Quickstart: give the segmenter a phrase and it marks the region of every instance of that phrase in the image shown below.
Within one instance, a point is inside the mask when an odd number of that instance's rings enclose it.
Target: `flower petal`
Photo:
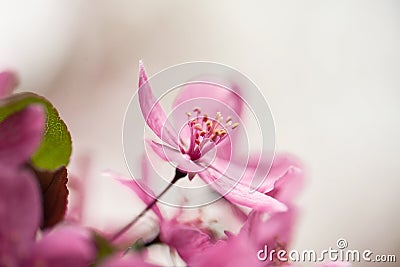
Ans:
[[[252,267],[259,267],[266,266],[264,262],[258,260],[256,255],[258,248],[253,246],[250,239],[245,238],[245,239],[234,236],[225,240],[220,240],[211,247],[200,253],[196,253],[192,258],[188,266],[195,267],[205,267],[203,266],[212,267],[226,266],[233,267],[241,267],[245,266]]]
[[[266,194],[276,188],[282,188],[281,184],[285,182],[285,186],[284,190],[280,190],[280,201],[292,199],[300,191],[303,178],[302,166],[296,158],[287,154],[276,154],[271,165],[266,161],[270,160],[266,157],[262,156],[258,153],[251,154],[247,163],[246,170],[241,180],[242,183],[250,186],[255,177],[259,178],[264,175],[266,177],[262,183],[256,190]],[[286,184],[289,182],[291,185],[289,189]],[[278,192],[269,195],[277,196]]]
[[[123,185],[134,191],[137,196],[142,200],[145,205],[147,205],[151,204],[154,200],[155,199],[151,196],[152,195],[155,196],[155,195],[146,185],[139,180],[135,180],[124,177],[123,176],[111,171],[108,171],[104,173],[104,174],[109,176],[121,183]],[[159,208],[157,204],[154,204],[151,209],[157,216],[162,221],[163,217]],[[150,196],[147,192],[152,193]]]
[[[228,200],[235,204],[246,206],[258,210],[268,212],[281,212],[287,209],[286,205],[268,195],[255,191],[251,192],[249,187],[239,182],[235,183],[235,182],[222,176],[218,173],[214,171],[209,168],[209,169],[198,174],[205,182],[209,184],[218,192],[222,195]]]
[[[18,82],[16,77],[13,72],[7,71],[5,71],[0,73],[0,99],[6,97],[11,94],[13,90],[16,86]]]
[[[262,248],[264,245],[268,245],[269,248],[274,249],[278,246],[278,242],[284,246],[282,249],[286,248],[290,244],[293,233],[295,223],[297,216],[297,212],[294,207],[290,207],[286,212],[280,212],[272,214],[271,218],[265,219],[266,213],[254,210],[249,214],[248,219],[241,229],[239,235],[247,235],[250,240],[258,247]]]
[[[273,190],[269,191],[268,194],[273,197],[286,204],[291,204],[300,191],[303,185],[304,181],[304,173],[303,168],[299,160],[293,156],[286,154],[281,155],[277,155],[274,160],[273,164],[267,178],[272,177],[276,177],[271,180],[276,180]]]
[[[138,93],[139,98],[139,102],[143,116],[147,124],[158,137],[165,142],[174,147],[178,147],[178,136],[175,130],[171,124],[168,120],[164,111],[159,103],[153,94],[152,90],[148,81],[143,64],[140,62],[139,86]]]
[[[221,112],[225,116],[232,116],[232,110],[235,115],[240,117],[242,115],[243,107],[243,101],[240,96],[240,89],[234,86],[230,90],[217,85],[208,83],[193,83],[195,84],[190,84],[181,89],[174,101],[173,108],[189,101],[191,109],[186,111],[192,112],[193,108],[197,107],[201,108],[202,114],[207,114],[210,116],[214,116],[217,112]],[[186,118],[187,118],[185,113],[181,114]]]
[[[188,158],[185,157],[180,151],[169,146],[158,143],[152,140],[151,141],[147,141],[147,142],[155,153],[163,160],[170,162],[179,169],[184,172],[190,173],[194,173],[202,171],[206,168],[197,164]]]
[[[96,253],[95,246],[91,239],[91,233],[85,229],[75,226],[64,226],[49,232],[45,233],[42,239],[33,246],[30,261],[32,266],[47,266],[70,267],[72,266],[77,267],[87,267],[94,260]]]
[[[42,138],[45,121],[45,115],[42,107],[37,105],[33,105],[11,115],[0,123],[0,166],[2,165],[10,167],[19,165],[27,161],[39,146]]]
[[[35,235],[40,223],[41,203],[38,185],[35,181],[34,177],[25,171],[18,171],[14,169],[6,168],[0,165],[0,256],[0,266],[17,266],[18,264],[12,265],[15,263],[27,253],[34,241]]]
[[[172,247],[176,249],[181,257],[185,262],[190,263],[190,259],[197,253],[201,253],[205,249],[212,246],[211,240],[210,236],[203,232],[199,228],[179,223],[175,219],[170,221],[162,221],[160,228],[160,239],[167,244]]]

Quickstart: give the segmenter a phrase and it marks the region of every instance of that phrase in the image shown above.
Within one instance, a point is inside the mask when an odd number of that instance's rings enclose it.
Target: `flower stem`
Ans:
[[[112,242],[119,238],[122,235],[127,231],[142,217],[149,211],[168,190],[180,179],[186,176],[188,174],[184,172],[183,172],[178,169],[176,169],[175,175],[171,182],[168,185],[152,202],[147,205],[145,209],[140,212],[136,217],[117,232],[110,238],[110,242]]]

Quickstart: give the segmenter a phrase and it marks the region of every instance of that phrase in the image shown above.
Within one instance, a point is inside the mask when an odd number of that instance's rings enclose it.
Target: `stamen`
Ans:
[[[197,114],[193,118],[191,112],[185,112],[188,117],[188,125],[190,128],[190,146],[186,150],[182,148],[181,152],[189,155],[192,160],[196,160],[209,151],[213,146],[218,144],[222,141],[228,136],[228,132],[227,127],[234,129],[239,126],[239,123],[232,123],[232,117],[228,116],[225,121],[221,113],[222,112],[216,112],[216,116],[210,119],[207,114],[200,116],[202,110],[198,107],[196,107],[192,110]]]
[[[195,124],[194,127],[194,129],[201,130],[199,131],[203,130],[201,125],[199,124]]]
[[[193,112],[196,112],[198,116],[200,113],[201,115],[201,109],[199,107],[195,107],[193,110]]]
[[[234,129],[238,127],[239,125],[239,123],[234,123],[231,127],[231,129]]]

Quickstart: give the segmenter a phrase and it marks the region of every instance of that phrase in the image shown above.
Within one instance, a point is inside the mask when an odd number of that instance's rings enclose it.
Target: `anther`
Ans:
[[[234,129],[238,127],[239,125],[239,123],[234,123],[231,127],[231,129]]]
[[[201,109],[199,107],[195,107],[193,110],[193,112],[197,112],[195,113],[199,114],[201,113]]]

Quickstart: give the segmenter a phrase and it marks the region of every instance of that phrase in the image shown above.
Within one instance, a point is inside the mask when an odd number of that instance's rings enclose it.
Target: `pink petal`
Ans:
[[[164,111],[159,103],[155,98],[147,78],[143,64],[140,62],[139,86],[138,93],[139,98],[139,102],[143,116],[145,120],[148,125],[157,136],[162,140],[172,146],[178,147],[178,136],[175,130],[171,124],[168,120]]]
[[[205,182],[209,184],[218,192],[222,195],[228,200],[235,204],[246,206],[258,210],[268,212],[279,212],[284,211],[287,209],[286,205],[271,197],[265,194],[261,193],[257,191],[250,192],[250,188],[244,184],[238,183],[222,176],[211,169],[206,170],[198,174]]]
[[[41,201],[38,186],[34,178],[28,172],[15,170],[0,165],[0,256],[0,266],[18,266],[11,263],[16,263],[21,258],[29,252],[29,248],[33,244],[36,232],[40,224],[41,206]]]
[[[42,107],[37,105],[33,105],[7,117],[4,121],[0,123],[0,165],[8,166],[10,167],[20,165],[28,160],[38,147],[43,135],[45,120],[45,115]]]
[[[0,73],[0,99],[5,97],[9,96],[17,85],[18,82],[16,77],[13,72],[7,71],[5,71]]]
[[[152,149],[162,160],[170,162],[175,166],[182,171],[189,173],[195,173],[204,170],[204,167],[192,161],[178,150],[167,145],[165,145],[158,143],[154,141],[147,141],[147,145],[148,143]]]
[[[205,233],[198,228],[183,224],[180,223],[176,220],[169,221],[163,221],[161,225],[160,239],[167,244],[172,247],[176,249],[179,254],[184,261],[189,263],[191,258],[197,253],[200,253],[212,245],[210,236]]]
[[[303,168],[298,159],[291,155],[277,155],[274,160],[273,164],[268,177],[278,177],[274,185],[274,189],[268,192],[269,195],[275,198],[284,203],[288,204],[292,203],[294,199],[298,194],[301,190],[304,182],[304,173]]]
[[[222,266],[237,267],[258,267],[265,266],[264,262],[258,260],[256,254],[259,248],[254,247],[249,239],[240,237],[233,237],[226,240],[221,240],[217,242],[214,246],[200,253],[194,255],[190,262],[189,266],[194,267],[218,267]]]
[[[130,189],[134,191],[137,196],[141,199],[146,206],[150,204],[155,200],[153,199],[155,198],[151,197],[156,195],[143,183],[139,180],[135,180],[124,177],[123,176],[113,172],[109,171],[108,171],[104,174],[108,175]],[[163,217],[159,208],[157,204],[154,204],[151,209],[157,216],[162,221]]]
[[[188,85],[181,89],[174,101],[173,108],[183,104],[186,102],[190,105],[186,111],[192,112],[193,108],[198,107],[201,109],[202,114],[206,114],[211,117],[217,114],[217,112],[221,112],[223,116],[241,116],[242,114],[244,103],[240,95],[240,90],[236,87],[231,88],[231,90],[212,84],[200,83]],[[182,115],[184,119],[188,117],[183,113]],[[180,113],[175,114],[180,116]]]
[[[269,218],[265,218],[265,213],[258,211],[253,210],[249,215],[246,223],[242,227],[240,231],[239,235],[247,235],[252,242],[258,247],[262,248],[265,244],[271,249],[275,249],[277,246],[277,241],[281,244],[286,246],[285,249],[290,244],[293,234],[294,227],[297,216],[297,212],[294,207],[290,207],[286,212],[281,212],[275,213]]]
[[[75,226],[64,226],[44,234],[42,239],[33,246],[30,261],[32,266],[47,266],[70,267],[72,266],[77,267],[86,267],[93,261],[96,255],[96,251],[94,243],[92,241],[90,232],[82,228]]]
[[[251,185],[252,180],[256,177],[259,179],[261,175],[266,175],[266,177],[261,185],[257,190],[263,193],[267,193],[271,191],[276,187],[279,187],[282,181],[279,180],[294,180],[299,181],[295,189],[298,191],[301,189],[300,185],[303,180],[301,163],[300,165],[299,161],[292,156],[283,154],[284,155],[279,154],[275,155],[271,166],[266,162],[270,159],[266,158],[260,158],[260,153],[250,155],[247,165],[245,174],[241,180],[241,183]],[[293,198],[295,192],[294,191],[290,193]],[[286,199],[286,196],[282,198]]]
[[[103,267],[153,267],[157,267],[157,265],[146,263],[142,257],[140,255],[136,254],[129,254],[123,257],[115,256],[107,260],[99,266]]]

